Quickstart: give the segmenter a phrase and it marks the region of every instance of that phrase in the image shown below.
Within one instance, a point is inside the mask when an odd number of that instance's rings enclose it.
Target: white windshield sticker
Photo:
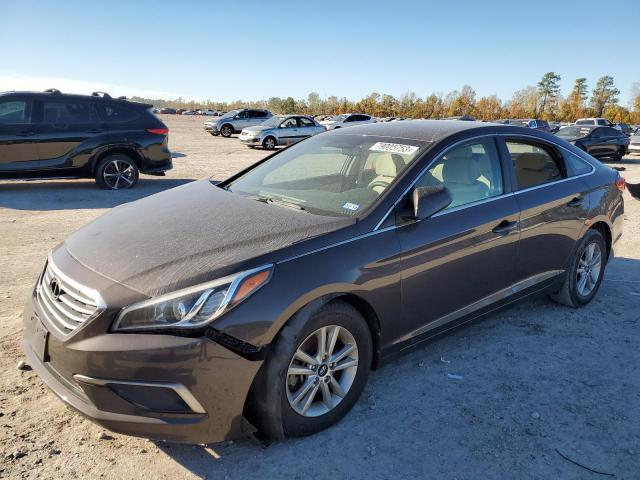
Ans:
[[[356,204],[348,202],[343,205],[343,208],[349,210],[353,211],[357,211],[358,210],[360,206],[357,204]]]
[[[373,145],[370,149],[370,151],[383,152],[395,153],[404,154],[413,154],[420,148],[412,145],[399,144],[395,143],[379,142]]]

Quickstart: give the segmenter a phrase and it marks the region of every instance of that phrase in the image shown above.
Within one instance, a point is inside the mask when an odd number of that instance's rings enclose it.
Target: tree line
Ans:
[[[571,91],[564,97],[560,90],[561,76],[555,72],[547,72],[535,86],[528,86],[515,92],[509,100],[503,101],[494,94],[478,98],[473,88],[468,85],[445,94],[433,93],[423,98],[411,92],[402,95],[398,98],[388,94],[373,93],[355,102],[344,97],[330,96],[323,99],[318,93],[312,92],[304,99],[272,97],[267,100],[223,102],[210,101],[198,102],[178,98],[173,100],[134,98],[131,99],[153,104],[157,108],[207,109],[228,111],[237,108],[263,108],[279,114],[287,114],[332,115],[351,112],[364,112],[378,117],[439,118],[467,115],[482,120],[495,120],[503,118],[537,118],[551,121],[572,122],[581,117],[604,117],[613,122],[640,123],[640,83],[634,83],[632,90],[632,100],[628,106],[621,105],[619,101],[620,90],[615,86],[614,77],[606,75],[598,79],[590,92],[587,78],[577,78]]]

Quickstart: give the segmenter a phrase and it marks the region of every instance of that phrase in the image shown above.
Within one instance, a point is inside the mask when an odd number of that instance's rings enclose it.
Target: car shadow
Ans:
[[[174,158],[179,158],[186,157],[187,155],[181,152],[175,152],[175,151],[171,153],[171,157]]]
[[[81,209],[97,209],[110,208],[146,197],[150,195],[194,181],[194,179],[154,178],[141,178],[136,186],[129,190],[116,191],[100,189],[93,180],[32,180],[13,180],[0,182],[0,208],[6,208],[18,210],[49,211],[54,210]]]
[[[335,478],[379,478],[467,478],[468,471],[493,471],[496,477],[528,478],[532,468],[540,472],[558,471],[558,478],[570,477],[572,467],[553,449],[559,445],[570,455],[578,455],[570,446],[578,442],[584,450],[580,454],[611,470],[627,461],[627,471],[616,471],[622,477],[633,469],[624,454],[602,456],[600,443],[590,441],[593,436],[613,444],[633,432],[632,422],[610,426],[631,399],[627,382],[635,373],[635,364],[619,359],[635,348],[630,340],[640,323],[636,313],[640,307],[640,260],[631,258],[614,258],[609,264],[599,293],[590,304],[578,310],[556,304],[545,297],[524,301],[485,317],[435,341],[424,344],[371,374],[366,388],[352,411],[338,424],[312,436],[267,444],[253,439],[209,445],[188,445],[154,441],[156,447],[197,478],[250,478],[255,471],[264,478]],[[545,457],[545,465],[531,463],[531,457]],[[494,449],[492,455],[476,455],[479,450]],[[546,421],[542,422],[531,414],[539,410]],[[318,474],[329,463],[334,469]],[[553,438],[553,445],[539,438]],[[609,400],[604,408],[601,394]],[[566,424],[573,428],[554,428]]]

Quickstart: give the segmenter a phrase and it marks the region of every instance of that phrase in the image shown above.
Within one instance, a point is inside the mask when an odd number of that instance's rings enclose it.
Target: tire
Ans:
[[[98,164],[95,171],[95,178],[96,182],[100,188],[114,190],[119,190],[132,188],[137,184],[139,177],[139,170],[135,162],[128,156],[124,154],[113,154],[105,157]]]
[[[223,137],[228,138],[233,134],[234,130],[232,126],[228,124],[226,124],[221,127],[220,132],[220,133]]]
[[[213,136],[219,136],[219,133],[215,133],[211,132],[209,133]]]
[[[580,241],[568,268],[563,285],[559,292],[550,296],[556,302],[575,308],[588,304],[595,296],[600,286],[605,271],[607,260],[606,256],[607,254],[606,243],[601,233],[596,230],[590,229]],[[587,272],[584,271],[585,263],[590,263],[589,258],[589,251],[590,247],[594,249],[593,257],[599,254],[599,265],[597,268],[597,275],[594,275],[596,268],[595,261],[588,268]],[[581,282],[583,278],[587,278],[585,285]],[[581,284],[589,288],[586,290],[581,288]],[[579,270],[583,270],[582,275]]]
[[[248,416],[262,435],[272,440],[309,435],[321,431],[336,423],[350,411],[357,401],[367,381],[372,359],[372,343],[370,331],[364,318],[354,307],[345,302],[337,300],[324,305],[311,314],[299,313],[281,331],[253,386],[249,403],[251,407]],[[339,338],[335,343],[333,357],[347,350],[350,343],[344,343],[345,339],[355,342],[356,350],[338,361],[337,366],[352,364],[347,369],[331,371],[331,361],[319,363],[312,374],[296,375],[291,368],[308,370],[297,357],[299,348],[303,345],[312,360],[319,362],[307,345],[319,344],[319,331],[324,328],[326,345],[330,345],[331,332],[338,331]],[[302,394],[306,385],[312,385],[305,396],[294,405],[296,397]],[[330,395],[328,408],[324,395],[327,389]],[[336,394],[342,388],[343,398]],[[331,380],[326,377],[333,377],[339,388]],[[310,404],[303,414],[305,404]],[[354,358],[358,365],[353,365]],[[322,374],[327,375],[320,380]]]
[[[265,150],[274,150],[277,142],[275,138],[271,136],[268,136],[263,140],[262,145]]]
[[[620,147],[622,148],[619,148],[615,154],[614,153],[613,160],[616,162],[620,162],[624,156],[626,152],[626,150],[624,147]]]

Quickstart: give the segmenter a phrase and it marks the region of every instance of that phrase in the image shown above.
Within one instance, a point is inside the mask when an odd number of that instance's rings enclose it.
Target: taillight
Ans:
[[[620,176],[618,176],[615,182],[617,188],[622,192],[625,190],[626,186],[626,181],[624,177]]]
[[[149,128],[151,129],[146,129],[147,132],[153,134],[163,135],[167,135],[169,131],[169,129],[167,128]]]

